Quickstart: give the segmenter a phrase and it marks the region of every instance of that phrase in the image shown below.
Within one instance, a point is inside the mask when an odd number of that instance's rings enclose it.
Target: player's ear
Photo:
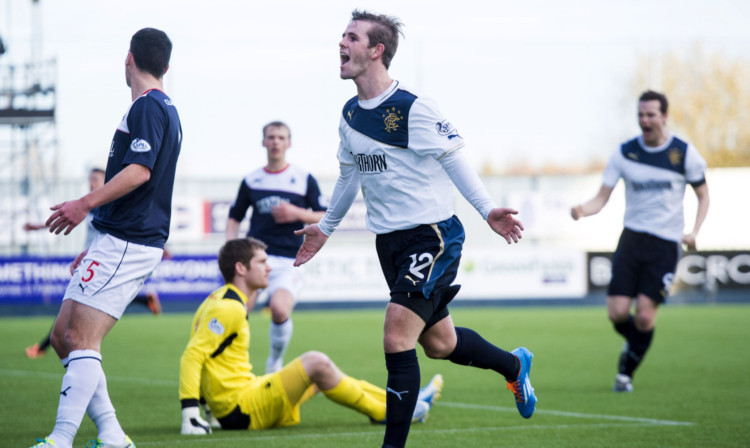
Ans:
[[[244,264],[240,261],[236,261],[238,262],[235,262],[235,275],[237,275],[244,276],[250,268]]]
[[[375,46],[371,48],[371,59],[375,60],[379,58],[383,55],[385,47],[382,43],[379,43],[375,45]]]

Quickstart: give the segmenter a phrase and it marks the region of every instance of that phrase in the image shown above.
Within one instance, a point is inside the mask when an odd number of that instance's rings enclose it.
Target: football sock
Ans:
[[[639,331],[635,329],[632,336],[632,339],[628,341],[628,346],[626,351],[621,355],[619,367],[619,372],[632,378],[635,371],[642,361],[651,344],[654,333],[654,329],[644,332]]]
[[[104,372],[101,367],[101,355],[93,350],[76,350],[71,352],[67,358],[67,370],[63,378],[55,427],[50,436],[55,442],[57,446],[64,448],[72,446],[73,440],[81,423],[84,414]]]
[[[280,324],[271,321],[269,332],[270,348],[267,364],[266,373],[270,373],[269,369],[278,360],[282,359],[286,351],[293,332],[293,326],[292,319],[290,318]]]
[[[416,349],[393,353],[385,353],[387,371],[388,371],[386,403],[386,428],[383,446],[403,447],[407,439],[420,387],[420,372]]]
[[[386,406],[384,402],[369,394],[362,386],[361,382],[348,376],[344,375],[337,385],[330,389],[322,392],[329,399],[337,403],[355,410],[367,416],[376,421],[383,421],[386,416]],[[368,388],[375,388],[370,384]],[[386,394],[383,390],[382,395]]]
[[[504,376],[507,381],[511,382],[517,379],[520,368],[520,362],[516,356],[491,344],[474,331],[470,329],[461,327],[456,327],[457,344],[453,352],[449,355],[447,359],[456,364],[475,367],[485,369],[491,369]]]
[[[106,377],[102,371],[99,382],[86,411],[89,416],[95,424],[98,430],[99,438],[105,443],[111,443],[113,444],[122,443],[126,436],[119,423],[116,417],[114,408],[108,394]]]
[[[51,343],[51,337],[52,329],[51,327],[50,331],[45,338],[39,344],[39,349],[40,351],[44,351],[48,348]]]
[[[615,330],[625,338],[629,343],[634,335],[633,334],[637,331],[636,329],[633,315],[629,315],[627,319],[623,321],[613,323]]]

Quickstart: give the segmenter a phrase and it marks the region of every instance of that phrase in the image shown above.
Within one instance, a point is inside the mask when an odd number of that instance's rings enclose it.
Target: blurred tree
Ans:
[[[689,54],[682,55],[672,52],[664,56],[641,57],[638,63],[633,89],[636,97],[649,88],[666,94],[670,104],[669,110],[668,127],[694,144],[707,161],[709,167],[725,167],[750,166],[750,88],[750,60],[731,57],[716,53],[708,53],[697,44]]]

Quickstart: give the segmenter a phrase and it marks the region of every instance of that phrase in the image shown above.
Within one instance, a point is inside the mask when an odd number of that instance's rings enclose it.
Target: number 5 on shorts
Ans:
[[[99,262],[95,261],[91,261],[91,262],[88,267],[87,269],[86,267],[87,276],[82,277],[82,281],[84,282],[88,282],[93,278],[94,274],[93,268],[97,266],[99,266]]]

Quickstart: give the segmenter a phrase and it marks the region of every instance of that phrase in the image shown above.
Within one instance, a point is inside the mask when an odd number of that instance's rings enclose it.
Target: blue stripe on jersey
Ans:
[[[442,249],[435,259],[432,268],[424,285],[422,290],[424,297],[429,298],[437,282],[456,260],[460,259],[462,248],[465,238],[464,228],[458,219],[455,215],[453,217],[438,223],[432,225],[441,241]]]
[[[637,137],[622,144],[621,149],[622,156],[626,159],[634,162],[669,170],[684,175],[685,173],[685,161],[688,144],[684,141],[674,136],[667,149],[656,152],[649,152],[643,149]]]
[[[348,125],[357,131],[379,142],[398,147],[407,148],[409,143],[408,120],[410,109],[417,97],[409,92],[399,89],[396,92],[374,109],[365,109],[360,107],[356,96],[347,102],[342,112],[344,118]]]

